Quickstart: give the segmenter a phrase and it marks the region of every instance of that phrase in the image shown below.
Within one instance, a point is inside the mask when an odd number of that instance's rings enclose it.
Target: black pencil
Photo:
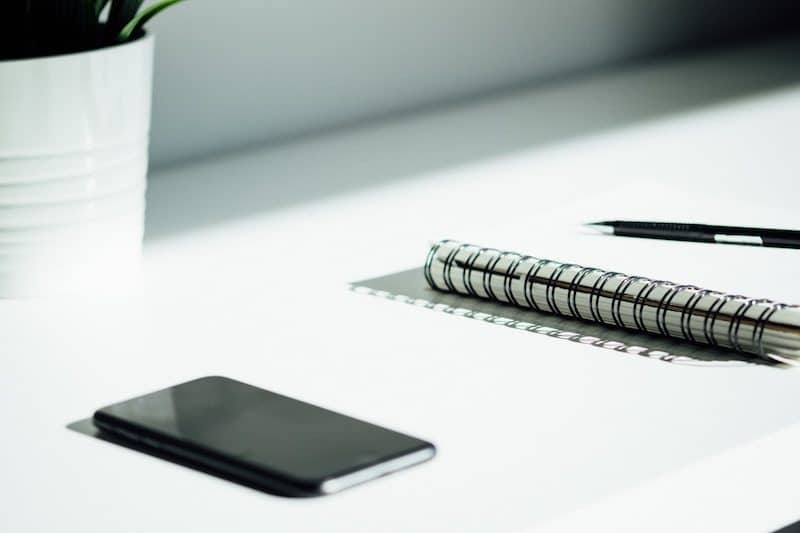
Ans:
[[[699,242],[746,245],[789,248],[800,248],[800,231],[793,230],[697,224],[664,222],[630,221],[604,221],[586,224],[586,226],[607,234],[630,237]]]

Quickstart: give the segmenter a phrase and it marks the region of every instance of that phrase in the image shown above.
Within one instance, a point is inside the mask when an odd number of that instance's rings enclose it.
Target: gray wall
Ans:
[[[790,10],[793,2],[714,0],[552,0],[312,0],[308,1],[190,0],[159,15],[149,26],[158,36],[151,147],[153,167],[265,143],[514,86],[701,43],[710,43],[732,36],[741,37],[798,19]]]

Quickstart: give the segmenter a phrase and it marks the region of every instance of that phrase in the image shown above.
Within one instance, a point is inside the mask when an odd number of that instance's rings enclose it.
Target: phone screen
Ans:
[[[94,419],[99,428],[137,441],[142,444],[171,452],[248,479],[283,492],[314,494],[333,492],[431,458],[435,452],[432,444],[407,435],[224,377],[205,377],[103,408],[95,413]]]

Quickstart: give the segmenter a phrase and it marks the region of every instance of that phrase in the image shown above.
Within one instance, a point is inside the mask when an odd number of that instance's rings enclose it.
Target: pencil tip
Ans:
[[[599,233],[606,234],[614,234],[613,223],[606,221],[596,222],[587,223],[583,224],[584,227],[592,229]]]

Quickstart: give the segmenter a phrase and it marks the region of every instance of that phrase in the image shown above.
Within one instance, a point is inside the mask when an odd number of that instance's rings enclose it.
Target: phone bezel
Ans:
[[[398,454],[388,454],[379,457],[374,461],[324,477],[309,479],[288,475],[284,472],[267,468],[260,464],[227,455],[215,449],[191,442],[117,416],[108,411],[106,407],[96,411],[93,416],[94,423],[98,429],[124,441],[156,453],[173,457],[243,483],[275,494],[298,497],[332,494],[351,487],[429,460],[435,456],[436,450],[432,443],[420,440],[420,445]]]

